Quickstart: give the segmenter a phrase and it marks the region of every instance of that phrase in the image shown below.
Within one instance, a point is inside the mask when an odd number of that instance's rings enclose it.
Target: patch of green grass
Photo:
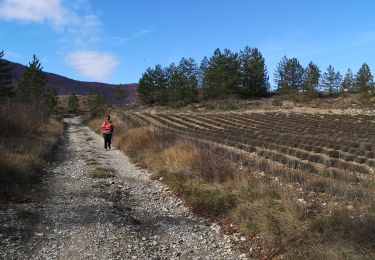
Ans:
[[[92,178],[99,179],[109,178],[114,177],[115,170],[111,168],[97,167],[95,170],[90,173],[90,175]]]

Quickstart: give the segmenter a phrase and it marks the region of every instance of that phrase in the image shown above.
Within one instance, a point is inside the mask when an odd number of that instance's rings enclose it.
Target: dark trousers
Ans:
[[[112,134],[107,134],[103,133],[104,143],[104,148],[106,149],[108,148],[106,147],[111,148],[111,142]]]

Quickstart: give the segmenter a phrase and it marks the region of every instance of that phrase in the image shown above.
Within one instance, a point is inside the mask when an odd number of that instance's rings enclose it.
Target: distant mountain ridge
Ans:
[[[45,87],[56,90],[59,95],[69,95],[73,93],[79,95],[87,95],[91,93],[93,89],[96,89],[98,93],[103,94],[106,98],[106,99],[112,103],[118,103],[114,97],[114,89],[119,85],[96,82],[88,82],[75,80],[56,74],[48,72],[44,72],[46,76],[46,80],[47,82]],[[12,70],[11,72],[12,82],[14,85],[18,85],[23,76],[25,66],[21,64],[9,61],[10,66]],[[137,99],[138,95],[137,89],[138,85],[136,82],[131,84],[126,84],[122,85],[126,88],[128,94],[127,103],[135,103]]]

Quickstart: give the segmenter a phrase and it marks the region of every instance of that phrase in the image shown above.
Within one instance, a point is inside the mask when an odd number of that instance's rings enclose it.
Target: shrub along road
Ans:
[[[56,161],[50,165],[43,176],[43,186],[34,191],[33,199],[22,203],[3,205],[0,209],[0,259],[155,259],[246,259],[237,249],[239,245],[235,237],[221,234],[217,225],[211,225],[203,219],[196,216],[160,183],[149,178],[149,174],[133,165],[123,153],[117,150],[104,151],[101,137],[79,122],[79,118],[66,118],[67,125],[63,143],[58,152]]]

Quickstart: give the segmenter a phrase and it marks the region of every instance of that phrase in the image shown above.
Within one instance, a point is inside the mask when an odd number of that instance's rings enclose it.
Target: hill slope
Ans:
[[[79,81],[75,80],[59,75],[53,73],[45,72],[47,81],[46,88],[55,89],[59,95],[69,95],[73,93],[80,95],[86,95],[90,93],[92,89],[96,89],[100,93],[104,95],[111,103],[117,103],[113,95],[114,93],[114,88],[118,85],[95,82],[91,82]],[[9,61],[12,69],[11,73],[13,84],[17,85],[21,79],[25,70],[25,66],[20,64]],[[135,83],[131,84],[125,84],[124,86],[128,91],[129,95],[127,101],[127,102],[132,103],[136,102],[137,96],[137,88],[138,84]]]

